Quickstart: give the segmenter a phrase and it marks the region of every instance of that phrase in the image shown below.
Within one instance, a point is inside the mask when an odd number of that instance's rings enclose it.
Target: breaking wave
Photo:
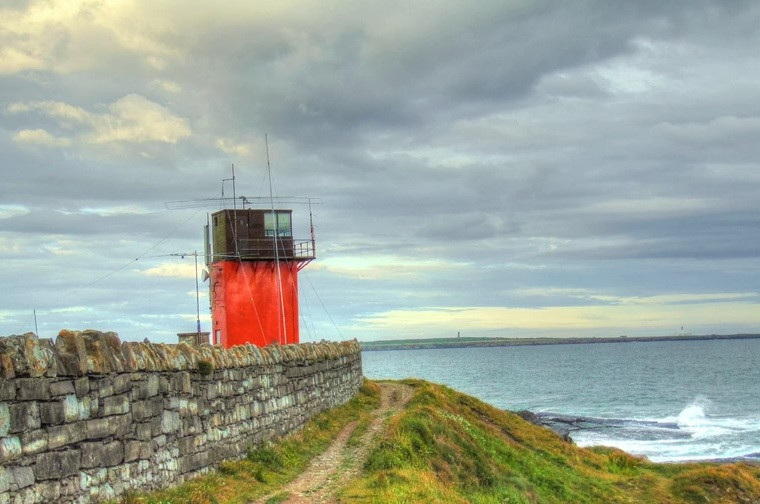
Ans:
[[[655,462],[671,462],[693,460],[759,459],[756,448],[745,441],[760,436],[760,418],[747,417],[743,418],[731,417],[713,413],[714,404],[706,397],[698,397],[677,414],[657,419],[629,419],[574,416],[550,413],[536,413],[540,423],[562,434],[568,434],[580,446],[604,445],[616,447],[636,455],[645,455]]]

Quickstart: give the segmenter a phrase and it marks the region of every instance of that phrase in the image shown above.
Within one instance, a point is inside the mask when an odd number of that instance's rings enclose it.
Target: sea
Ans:
[[[670,462],[708,460],[760,460],[760,339],[736,340],[665,341],[401,350],[366,351],[362,353],[364,375],[371,379],[418,378],[446,385],[505,410],[529,410],[537,414],[543,423],[560,432],[567,432],[578,446],[602,445],[616,447],[635,455],[645,456],[655,462]]]

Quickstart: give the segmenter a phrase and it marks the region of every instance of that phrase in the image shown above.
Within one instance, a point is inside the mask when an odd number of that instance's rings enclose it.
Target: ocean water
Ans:
[[[479,398],[499,408],[511,410],[531,410],[558,429],[567,431],[579,446],[601,445],[613,446],[658,462],[740,458],[760,460],[760,340],[733,340],[644,342],[416,350],[398,350],[363,352],[364,375],[372,379],[419,378],[446,385]]]

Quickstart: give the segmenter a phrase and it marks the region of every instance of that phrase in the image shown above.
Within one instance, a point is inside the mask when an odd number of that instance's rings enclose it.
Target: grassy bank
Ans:
[[[386,437],[371,454],[363,477],[350,485],[342,494],[347,502],[469,502],[478,503],[657,502],[661,503],[700,502],[757,502],[760,497],[760,468],[739,464],[654,464],[614,449],[584,449],[566,442],[549,430],[526,422],[514,414],[496,409],[474,398],[441,386],[415,381],[417,392],[403,413],[392,419]]]
[[[614,449],[584,449],[564,441],[550,430],[530,424],[514,414],[496,409],[476,399],[445,387],[420,381],[409,381],[416,391],[410,402],[389,420],[384,435],[372,448],[361,474],[340,491],[338,497],[341,502],[387,503],[391,502],[504,503],[631,502],[660,503],[760,502],[760,468],[742,464],[655,464]],[[243,503],[261,495],[276,494],[278,487],[302,472],[311,457],[325,449],[345,424],[354,420],[366,423],[378,401],[377,385],[368,381],[358,397],[347,405],[315,418],[306,429],[270,448],[253,452],[244,460],[222,464],[218,472],[201,477],[172,490],[150,495],[131,495],[126,503]],[[270,501],[277,502],[286,497],[281,494]]]

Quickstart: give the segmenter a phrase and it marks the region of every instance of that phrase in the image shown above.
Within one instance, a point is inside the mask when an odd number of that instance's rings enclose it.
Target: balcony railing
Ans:
[[[275,251],[275,238],[251,239],[239,239],[237,243],[237,250],[227,254],[214,254],[214,260],[225,259],[237,259],[239,254],[239,259],[246,260],[276,260],[274,259],[305,261],[315,259],[315,244],[313,240],[308,239],[302,240],[281,237],[276,240],[277,244],[277,250]]]

